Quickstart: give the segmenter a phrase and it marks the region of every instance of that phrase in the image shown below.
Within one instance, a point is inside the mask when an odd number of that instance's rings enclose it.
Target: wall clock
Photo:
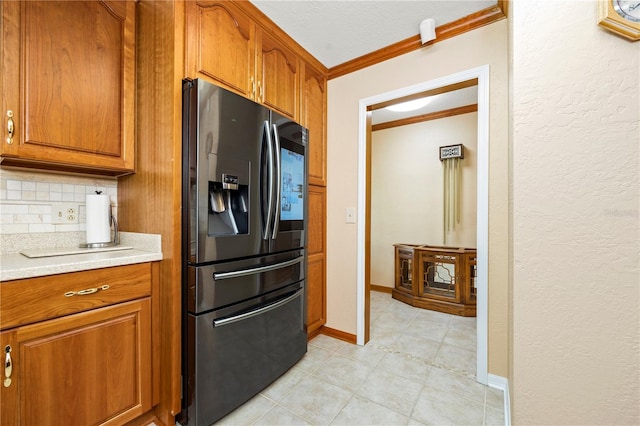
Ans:
[[[599,25],[607,29],[634,41],[640,40],[640,0],[599,0]]]

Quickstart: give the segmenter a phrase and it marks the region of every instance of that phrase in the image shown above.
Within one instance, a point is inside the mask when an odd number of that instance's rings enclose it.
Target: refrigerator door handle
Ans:
[[[213,327],[218,327],[226,325],[260,315],[272,310],[279,308],[279,307],[288,303],[299,296],[303,291],[303,289],[299,289],[293,294],[287,297],[265,306],[258,309],[234,316],[213,321]]]
[[[216,273],[213,274],[213,280],[220,280],[234,278],[262,273],[279,269],[291,266],[303,262],[305,256],[299,256],[299,257],[280,263],[253,268],[245,269],[236,271]]]
[[[273,143],[268,121],[264,121],[264,131],[267,143],[267,157],[268,179],[268,194],[267,217],[263,229],[263,240],[269,239],[270,227],[273,219],[274,203],[274,172],[273,149]]]
[[[271,238],[274,239],[276,238],[278,231],[280,216],[281,195],[282,189],[282,172],[281,168],[280,147],[280,140],[276,124],[272,125],[273,130],[275,146],[274,155],[275,153],[276,175],[277,182],[276,185],[276,200],[274,212],[274,221],[272,233]]]

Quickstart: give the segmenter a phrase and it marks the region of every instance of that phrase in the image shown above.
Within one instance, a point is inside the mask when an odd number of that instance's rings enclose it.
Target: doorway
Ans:
[[[488,274],[488,175],[489,123],[489,65],[476,68],[360,100],[359,105],[358,183],[357,258],[357,344],[364,345],[368,339],[369,325],[369,282],[368,278],[370,249],[368,238],[370,234],[370,111],[370,107],[399,99],[410,98],[418,94],[475,79],[478,85],[477,114],[478,119],[477,130],[477,260],[476,290],[477,294],[477,317],[476,380],[485,385],[488,381],[487,358]]]

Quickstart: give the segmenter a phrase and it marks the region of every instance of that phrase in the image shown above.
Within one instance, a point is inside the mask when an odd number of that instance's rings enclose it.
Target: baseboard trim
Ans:
[[[322,334],[339,339],[345,341],[349,343],[356,344],[357,338],[355,334],[348,333],[335,329],[324,326],[323,325],[320,329],[320,334]]]
[[[510,401],[509,386],[508,379],[503,377],[491,374],[488,374],[488,386],[493,388],[498,389],[503,391],[504,409],[504,414],[505,426],[511,426],[510,407]]]
[[[380,286],[381,285],[370,284],[370,290],[375,291],[391,294],[393,289],[392,287]]]
[[[312,331],[313,332],[308,332],[307,339],[307,341],[309,341],[316,337],[317,335],[321,334],[321,327],[318,327],[318,328]]]

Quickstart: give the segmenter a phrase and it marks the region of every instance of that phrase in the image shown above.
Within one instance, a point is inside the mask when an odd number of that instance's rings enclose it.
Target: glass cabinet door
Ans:
[[[455,255],[435,254],[427,252],[420,254],[421,270],[421,295],[436,297],[457,302],[460,300],[459,279],[459,273],[457,266],[457,258]]]
[[[414,292],[413,291],[413,249],[401,247],[396,247],[396,289],[400,290],[404,290],[410,293]]]

